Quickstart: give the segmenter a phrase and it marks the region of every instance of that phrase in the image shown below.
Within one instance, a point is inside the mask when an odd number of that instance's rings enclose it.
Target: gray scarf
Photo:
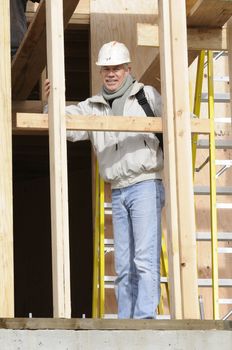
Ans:
[[[119,88],[119,89],[113,92],[109,91],[106,87],[103,87],[102,92],[103,98],[107,101],[111,101],[112,99],[112,104],[111,108],[114,116],[119,115],[119,116],[123,115],[124,104],[125,104],[126,99],[129,95],[132,88],[133,82],[134,84],[135,79],[129,74],[125,79],[123,83]]]

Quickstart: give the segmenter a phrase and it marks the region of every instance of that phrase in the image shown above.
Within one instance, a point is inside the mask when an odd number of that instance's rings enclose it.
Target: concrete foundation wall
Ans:
[[[80,330],[22,330],[0,329],[0,350],[110,350],[162,350],[226,350],[232,350],[232,331],[206,330],[198,331],[192,330],[175,330],[171,331],[145,330]]]

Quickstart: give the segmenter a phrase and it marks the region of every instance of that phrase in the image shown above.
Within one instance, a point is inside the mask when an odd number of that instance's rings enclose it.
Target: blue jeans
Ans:
[[[118,318],[134,318],[138,319],[147,318],[155,318],[160,296],[160,261],[161,239],[161,211],[164,204],[164,189],[161,180],[147,180],[124,188],[112,190],[113,227],[114,231],[115,263],[115,267],[117,276],[115,284],[115,288],[118,305]]]

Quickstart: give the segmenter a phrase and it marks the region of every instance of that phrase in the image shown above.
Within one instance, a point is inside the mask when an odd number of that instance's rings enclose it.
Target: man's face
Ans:
[[[117,90],[122,84],[126,76],[128,76],[130,72],[130,67],[124,64],[120,64],[122,65],[110,66],[105,66],[101,67],[100,73],[102,78],[103,84],[109,91],[113,92]]]

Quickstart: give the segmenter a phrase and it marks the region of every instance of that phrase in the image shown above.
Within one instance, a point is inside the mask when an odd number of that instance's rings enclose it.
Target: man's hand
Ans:
[[[50,82],[47,78],[44,83],[44,92],[47,99],[48,99],[48,98],[50,94],[51,83]]]

